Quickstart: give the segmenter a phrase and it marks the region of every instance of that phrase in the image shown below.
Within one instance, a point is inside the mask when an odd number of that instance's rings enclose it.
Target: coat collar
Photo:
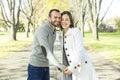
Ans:
[[[73,28],[69,28],[66,34],[65,35],[67,36],[72,34],[72,32]]]
[[[64,35],[67,36],[72,35],[73,29],[75,28],[69,28],[66,34]],[[60,32],[60,37],[63,38],[63,31]]]

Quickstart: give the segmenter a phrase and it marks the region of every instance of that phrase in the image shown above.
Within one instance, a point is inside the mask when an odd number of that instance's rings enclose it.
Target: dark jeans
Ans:
[[[49,67],[36,67],[29,64],[28,67],[28,76],[27,80],[50,80],[50,78]]]

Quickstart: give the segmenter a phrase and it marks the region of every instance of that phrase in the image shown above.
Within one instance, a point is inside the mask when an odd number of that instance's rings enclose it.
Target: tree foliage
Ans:
[[[120,32],[120,17],[115,17],[114,19],[115,23],[116,28],[117,26],[117,31]]]
[[[115,29],[117,29],[118,32],[120,32],[120,17],[117,17],[116,15],[116,17],[108,19],[106,22],[107,25],[113,25]]]
[[[42,23],[47,19],[49,10],[53,8],[54,8],[58,9],[62,11],[63,10],[67,10],[69,7],[69,5],[67,1],[65,0],[51,0],[53,1],[49,0],[27,0],[25,4],[22,9],[22,11],[26,17],[28,25],[27,26],[27,31],[30,27],[31,24],[32,28],[33,32],[34,32],[38,25]],[[27,35],[28,37],[28,34]]]
[[[53,1],[49,0],[43,0],[43,2],[42,2],[44,6],[44,10],[42,11],[41,16],[43,21],[43,23],[46,18],[47,20],[49,10],[55,8],[55,9],[59,9],[60,11],[69,10],[70,8],[69,9],[70,3],[69,4],[68,0],[51,0]],[[49,4],[48,5],[48,3],[49,3]]]
[[[1,13],[4,20],[4,21],[11,30],[10,34],[13,35],[13,38],[16,39],[16,36],[15,36],[20,23],[19,22],[19,18],[23,21],[20,21],[26,25],[26,30],[28,38],[29,37],[28,33],[29,31],[33,31],[34,32],[37,27],[47,19],[49,10],[54,8],[59,9],[62,13],[62,11],[67,10],[71,11],[74,17],[75,25],[79,27],[80,27],[81,30],[84,37],[84,27],[86,22],[90,24],[88,25],[91,26],[92,31],[93,35],[93,39],[99,39],[98,32],[98,27],[101,23],[110,7],[110,4],[111,6],[113,0],[111,0],[111,2],[107,9],[106,10],[105,14],[101,17],[100,18],[100,13],[103,0],[51,0],[22,0],[24,4],[21,4],[21,0],[2,0],[1,4]],[[3,2],[4,1],[6,1],[7,5],[4,5]],[[22,15],[20,15],[20,11],[22,11]],[[119,20],[117,24],[118,26],[119,24]],[[7,10],[6,10],[5,6],[6,7],[7,6]]]

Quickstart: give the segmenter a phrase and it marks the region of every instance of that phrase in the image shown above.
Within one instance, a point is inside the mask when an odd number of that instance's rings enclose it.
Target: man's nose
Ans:
[[[61,19],[59,18],[57,18],[57,21],[61,21]]]

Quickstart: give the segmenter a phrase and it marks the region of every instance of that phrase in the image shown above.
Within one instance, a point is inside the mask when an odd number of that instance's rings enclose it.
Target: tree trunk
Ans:
[[[30,27],[30,23],[28,19],[28,22],[26,30],[26,37],[29,38]]]
[[[81,30],[83,37],[85,37],[84,32],[84,24],[81,25]]]
[[[84,32],[85,19],[85,13],[83,9],[82,10],[81,17],[82,15],[81,20],[81,29],[83,37],[85,37]]]
[[[11,26],[9,31],[10,33],[10,40],[17,40],[16,37],[16,31],[14,27],[12,26]]]
[[[93,25],[94,30],[93,28],[92,31],[94,41],[95,40],[99,40],[98,33],[98,28],[96,26],[98,25]]]

